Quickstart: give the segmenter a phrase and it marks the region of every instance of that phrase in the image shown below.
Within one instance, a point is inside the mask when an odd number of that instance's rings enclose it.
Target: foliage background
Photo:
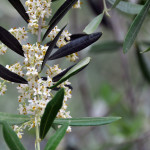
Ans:
[[[128,54],[123,54],[122,48],[111,53],[111,47],[109,52],[100,52],[96,53],[92,52],[92,47],[90,47],[79,54],[81,58],[87,56],[92,57],[92,62],[85,70],[70,80],[73,87],[72,98],[69,104],[69,108],[73,117],[98,116],[121,116],[122,120],[106,126],[97,127],[75,128],[72,129],[72,133],[66,135],[58,149],[63,150],[131,150],[148,150],[150,146],[149,144],[150,130],[149,124],[150,122],[149,115],[150,117],[150,103],[149,99],[150,95],[150,87],[143,77],[138,62],[136,52],[133,46]],[[110,11],[111,18],[106,17],[104,22],[102,23],[97,31],[102,31],[103,35],[97,44],[112,40],[123,41],[129,26],[134,16],[128,15],[115,10]],[[95,16],[95,14],[87,1],[82,0],[83,2],[82,9],[75,9],[70,12],[59,25],[61,27],[68,22],[68,28],[71,33],[81,33],[85,27]],[[0,9],[0,25],[8,29],[12,27],[17,27],[24,26],[25,24],[24,20],[20,17],[13,7],[5,0],[1,0]],[[14,85],[8,87],[7,95],[0,97],[0,112],[17,113],[17,91]],[[6,55],[0,58],[0,63],[3,65],[15,63],[18,59],[22,59],[17,55],[8,50]],[[34,137],[34,130],[26,131],[23,137],[22,141],[27,149],[33,149]],[[148,27],[150,23],[148,16],[138,36],[138,41],[145,40],[149,41],[150,39],[149,33],[150,31]],[[62,60],[49,62],[53,64],[59,63],[61,68],[64,68],[68,66],[68,62],[61,59]],[[0,131],[0,149],[4,150],[8,149],[3,139],[1,129]],[[93,0],[93,2],[97,4],[99,13],[101,11],[102,1],[100,0]],[[53,5],[53,12],[55,12],[60,4],[62,4],[64,0],[57,2]],[[149,65],[149,61],[150,53],[144,54],[148,65]],[[42,141],[41,147],[45,145],[46,141]],[[135,1],[132,2],[144,3],[144,1]],[[35,37],[31,37],[34,43]],[[51,131],[48,136],[50,136],[53,131]],[[23,3],[26,0],[22,0]]]

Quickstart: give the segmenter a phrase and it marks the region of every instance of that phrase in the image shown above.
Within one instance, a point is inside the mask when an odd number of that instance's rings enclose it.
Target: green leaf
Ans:
[[[57,114],[59,110],[62,106],[63,101],[64,97],[64,89],[60,89],[53,98],[47,105],[45,109],[44,113],[41,119],[40,128],[40,138],[43,139],[44,139],[44,138],[52,125],[53,122],[56,117]]]
[[[123,42],[113,41],[104,41],[106,42],[102,42],[98,44],[91,47],[90,52],[93,53],[104,53],[102,52],[107,53],[109,52],[109,53],[118,51],[120,47],[121,48],[123,46]]]
[[[58,145],[64,136],[68,127],[68,124],[64,124],[60,127],[62,128],[59,128],[56,132],[48,141],[48,143],[47,143],[45,148],[43,149],[46,150],[55,150]]]
[[[136,4],[128,2],[120,1],[118,5],[116,6],[116,10],[117,9],[125,13],[132,15],[138,14],[141,10],[143,7],[143,5]],[[114,4],[116,0],[107,0],[110,4],[114,5]]]
[[[115,2],[112,7],[113,8],[114,8],[119,4],[121,0],[115,0]]]
[[[150,0],[147,0],[144,6],[139,14],[137,15],[129,29],[127,34],[123,45],[123,50],[125,54],[131,47],[135,40],[138,33],[139,32],[143,22],[144,22],[144,20],[147,14],[150,7]]]
[[[143,55],[143,54],[140,53],[140,50],[139,45],[136,45],[136,52],[137,58],[141,72],[142,72],[143,76],[148,83],[150,83],[150,71],[145,59]]]
[[[150,51],[150,47],[145,50],[140,53],[144,53]]]
[[[0,124],[1,124],[5,121],[7,121],[8,124],[13,125],[21,124],[30,120],[30,117],[26,115],[21,115],[17,114],[19,115],[15,114],[11,114],[0,112]]]
[[[65,81],[71,77],[76,74],[84,68],[89,64],[91,58],[89,57],[87,57],[85,58],[78,63],[67,72],[56,84],[49,88],[52,89],[56,87],[60,84]]]
[[[104,13],[102,13],[96,17],[87,25],[83,31],[84,32],[88,34],[90,34],[94,32],[98,27],[102,20],[104,15]]]
[[[69,123],[69,126],[98,126],[102,125],[109,124],[122,118],[120,117],[94,117],[96,118],[92,117],[87,117],[83,118],[66,118],[68,119],[61,118],[63,119],[59,118],[55,119],[54,124],[56,124],[61,125],[65,123]]]
[[[9,125],[7,122],[4,122],[3,125],[3,134],[5,141],[10,149],[11,150],[25,150],[24,146],[22,144],[19,139],[17,135]]]

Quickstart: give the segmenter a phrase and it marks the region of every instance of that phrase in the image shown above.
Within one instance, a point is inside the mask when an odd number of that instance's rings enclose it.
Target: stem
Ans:
[[[35,143],[36,147],[36,150],[40,150],[40,143],[39,130],[38,121],[39,117],[37,115],[36,118],[37,122],[36,129],[36,145]]]
[[[39,124],[38,126],[39,117],[38,112],[36,112],[35,117],[36,121],[37,119],[36,130],[36,135],[35,148],[36,150],[40,150],[40,143],[39,130]],[[37,42],[40,43],[41,41],[41,37],[42,23],[42,19],[40,16],[38,23],[39,27],[38,28],[38,33]]]
[[[103,13],[105,13],[109,18],[110,16],[108,12],[109,10],[107,7],[106,2],[107,1],[103,0],[103,4],[104,8]]]
[[[39,18],[38,27],[39,25],[38,30],[38,36],[37,40],[40,44],[41,40],[41,34],[42,22],[42,18],[41,17]]]

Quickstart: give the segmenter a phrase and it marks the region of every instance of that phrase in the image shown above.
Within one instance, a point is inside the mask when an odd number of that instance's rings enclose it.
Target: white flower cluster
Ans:
[[[57,47],[61,48],[62,47],[69,43],[71,34],[66,30],[65,31],[64,30],[59,38],[57,43]],[[55,26],[55,28],[49,33],[48,37],[49,37],[51,41],[55,38],[58,33],[59,33],[60,29],[59,30],[57,26]],[[78,58],[78,54],[77,53],[73,53],[73,54],[66,56],[69,60],[73,62],[77,60]]]
[[[4,44],[0,44],[0,55],[4,55],[6,53],[7,49],[7,48]]]
[[[0,82],[0,95],[4,95],[7,89],[5,84],[4,84]]]
[[[13,72],[14,72],[19,75],[22,76],[24,76],[23,70],[21,69],[23,69],[19,62],[16,63],[12,65],[6,65],[6,68]]]
[[[27,39],[28,38],[27,35],[27,31],[25,31],[25,27],[21,27],[23,28],[20,27],[18,28],[11,28],[9,31],[13,36],[17,38],[17,39],[21,44],[22,41]]]
[[[51,89],[47,88],[55,84],[52,79],[52,78],[58,74],[63,71],[57,66],[59,65],[55,65],[52,67],[45,65],[49,68],[46,71],[46,77],[42,78],[40,75],[40,71],[43,60],[47,50],[48,46],[44,45],[40,45],[40,43],[32,44],[27,44],[22,46],[24,53],[24,59],[23,66],[18,62],[12,65],[6,65],[6,68],[15,73],[21,76],[26,76],[28,84],[19,84],[17,87],[19,95],[18,98],[19,105],[18,109],[20,114],[28,115],[32,116],[31,117],[30,121],[25,123],[20,126],[15,125],[13,128],[16,132],[19,138],[22,138],[23,130],[27,127],[30,129],[40,124],[40,119],[44,112],[46,106],[49,101],[53,98],[53,94]],[[37,34],[39,25],[38,26],[39,19],[42,19],[42,28],[46,27],[45,26],[45,17],[49,17],[52,13],[51,6],[51,0],[26,0],[25,4],[28,8],[27,12],[30,19],[28,25],[28,31],[25,31],[25,27],[19,28],[12,28],[8,31],[17,38],[20,43],[27,38],[27,33],[30,32],[33,34]],[[67,109],[67,102],[71,97],[71,89],[68,87],[71,83],[67,80],[58,86],[58,88],[65,88],[65,93],[62,107],[58,113],[56,118],[71,118],[70,113]],[[61,34],[57,43],[57,47],[61,48],[62,47],[70,42],[70,38],[71,34],[66,30]],[[49,34],[48,37],[50,38],[51,42],[56,36],[59,33],[60,29],[56,26]],[[0,83],[0,95],[4,95],[6,90],[5,80],[4,83]],[[0,44],[0,56],[6,53],[7,48],[4,44]],[[78,57],[77,52],[66,57],[71,61],[75,61]],[[74,8],[79,8],[81,3],[80,0],[74,5]],[[71,128],[69,126],[67,132],[71,132]]]
[[[47,18],[51,15],[52,11],[50,7],[51,5],[51,0],[27,0],[25,3],[25,4],[28,8],[28,11],[27,12],[30,18],[29,22],[28,27],[32,34],[37,34],[38,32],[38,22],[41,17],[42,19],[42,26],[46,25],[45,24],[45,22],[44,18],[47,17]]]

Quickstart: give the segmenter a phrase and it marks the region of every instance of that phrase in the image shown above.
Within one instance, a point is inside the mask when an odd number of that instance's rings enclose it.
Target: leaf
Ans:
[[[150,51],[150,47],[145,50],[140,53],[144,53]]]
[[[9,48],[15,52],[22,56],[24,56],[24,51],[23,53],[22,47],[18,40],[9,32],[2,27],[0,25],[0,41],[4,44]]]
[[[68,79],[79,72],[86,67],[89,63],[91,59],[90,57],[87,57],[85,58],[78,63],[67,72],[56,84],[51,87],[48,88],[52,89],[56,87],[60,84]]]
[[[49,27],[43,37],[42,42],[44,40],[51,31],[57,24],[65,15],[70,9],[71,7],[72,9],[72,6],[78,1],[76,0],[66,0],[63,4],[57,11],[52,18],[49,23]]]
[[[141,10],[143,7],[143,5],[136,4],[128,2],[120,1],[118,5],[116,7],[117,9],[125,13],[132,15],[138,14]],[[110,4],[114,5],[114,4],[116,0],[107,0]]]
[[[19,139],[17,135],[9,125],[7,122],[4,122],[3,125],[3,134],[5,141],[10,149],[11,150],[25,150],[24,146],[22,144]]]
[[[66,119],[62,118],[59,118],[55,119],[54,124],[56,124],[61,125],[65,123],[69,123],[69,126],[98,126],[102,125],[109,124],[122,118],[120,117],[87,117],[83,118],[64,118]]]
[[[12,114],[11,114],[0,112],[0,123],[1,125],[4,121],[8,122],[9,125],[14,125],[21,124],[30,120],[30,117],[26,115]]]
[[[71,41],[82,37],[88,35],[84,33],[80,33],[78,34],[73,34],[70,36],[71,40],[70,38]]]
[[[88,34],[90,34],[94,32],[96,30],[100,24],[103,18],[104,14],[105,13],[102,13],[96,17],[87,25],[83,31],[84,32]]]
[[[76,65],[76,64],[69,67],[63,71],[52,78],[52,81],[55,82],[56,82],[62,78],[70,69]]]
[[[29,18],[28,14],[27,14],[25,9],[21,2],[19,1],[21,0],[8,0],[17,11],[28,24]]]
[[[101,36],[103,34],[100,32],[96,33],[95,33],[88,35],[82,37],[74,40],[69,43],[58,50],[52,55],[49,58],[49,60],[52,60],[67,56],[73,53],[80,51],[85,48],[97,41]]]
[[[115,0],[115,2],[112,7],[113,8],[114,8],[119,4],[121,0]]]
[[[26,84],[28,83],[24,78],[13,72],[12,72],[6,68],[4,66],[0,65],[0,77],[4,79],[5,80],[6,80],[17,83]]]
[[[104,41],[106,42],[102,42],[96,45],[93,45],[90,50],[91,53],[101,53],[105,52],[103,53],[107,52],[105,53],[110,52],[108,53],[112,52],[115,52],[119,50],[119,47],[120,49],[123,45],[123,42],[113,41]]]
[[[43,139],[44,139],[44,138],[52,125],[53,122],[56,117],[57,114],[59,110],[62,106],[63,101],[64,97],[64,89],[60,89],[53,98],[47,105],[45,109],[44,113],[41,119],[40,128],[40,138]]]
[[[44,149],[45,150],[55,150],[58,145],[66,133],[67,127],[68,129],[68,124],[63,124],[56,132],[48,141]]]
[[[65,25],[62,29],[57,35],[54,39],[50,44],[46,52],[43,62],[41,67],[41,71],[42,71],[51,53],[57,42],[59,38],[66,26]]]
[[[143,76],[148,83],[150,83],[150,72],[144,57],[143,54],[140,53],[140,49],[138,45],[136,45],[136,52],[137,58],[141,72],[142,72]]]
[[[150,0],[147,0],[144,6],[140,12],[136,17],[132,23],[125,38],[125,39],[123,46],[123,50],[125,54],[131,47],[135,40],[138,33],[139,32],[143,22],[144,22],[144,20],[147,14],[150,7]]]

